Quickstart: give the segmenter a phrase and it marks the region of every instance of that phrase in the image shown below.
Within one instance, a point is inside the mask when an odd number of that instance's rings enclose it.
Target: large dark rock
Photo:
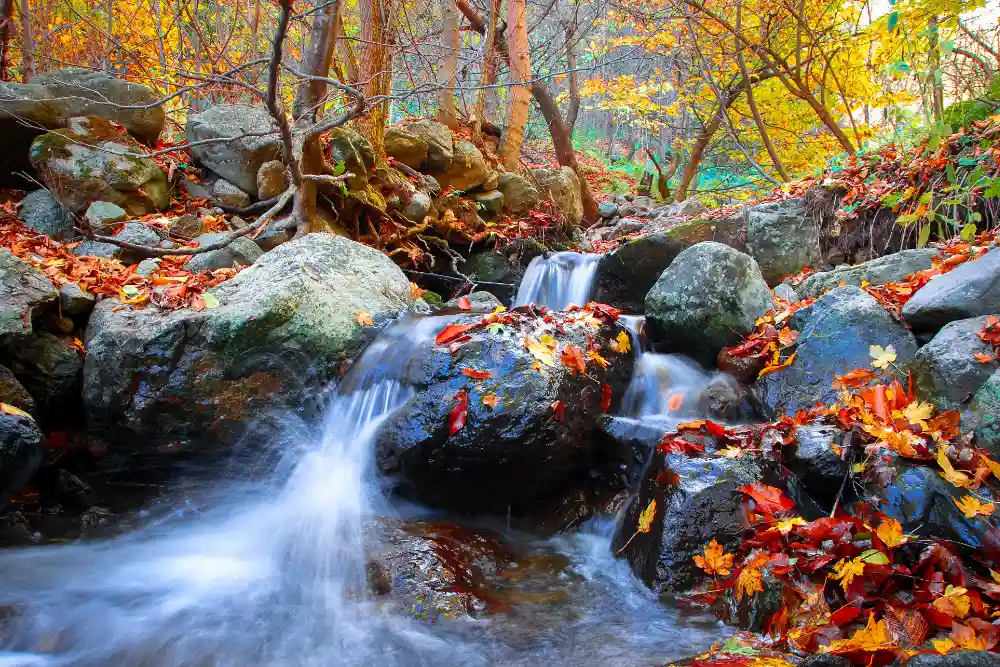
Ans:
[[[561,490],[605,462],[597,422],[602,413],[602,385],[607,384],[616,404],[628,381],[633,363],[633,355],[614,353],[609,345],[621,328],[607,324],[597,329],[574,320],[574,314],[551,314],[548,322],[529,314],[514,313],[518,321],[495,328],[480,327],[469,332],[471,339],[452,350],[428,340],[414,350],[409,377],[417,393],[387,420],[377,439],[376,454],[380,471],[395,476],[402,491],[423,503],[473,513],[523,512],[544,497]],[[587,351],[589,341],[598,346],[609,364],[607,369],[592,361],[587,366],[587,376],[571,372],[559,358],[569,343]],[[538,342],[543,335],[550,335],[560,344],[549,366],[540,362],[526,347],[526,336]],[[455,434],[449,433],[449,415],[464,392],[467,403],[467,422]],[[475,381],[461,372],[466,369],[489,371],[490,378]],[[483,403],[483,399],[493,393],[499,400],[495,408]],[[463,316],[456,323],[481,322],[480,316]],[[564,419],[558,419],[554,405],[558,400],[564,408]]]
[[[169,186],[165,173],[151,160],[140,157],[145,151],[140,145],[118,130],[110,122],[98,117],[75,117],[68,121],[67,126],[39,136],[32,142],[29,158],[41,180],[66,210],[74,214],[82,214],[92,202],[100,200],[116,204],[133,216],[144,215],[169,206]]]
[[[975,428],[973,413],[968,408],[969,401],[997,369],[997,362],[981,363],[975,358],[974,354],[992,355],[992,347],[977,336],[983,329],[989,316],[953,321],[943,327],[928,344],[919,349],[911,366],[916,383],[918,396],[923,400],[930,401],[940,410],[962,410],[962,423],[964,431]]]
[[[822,263],[819,227],[810,212],[804,197],[756,205],[748,209],[747,245],[750,253],[757,262],[766,281],[771,285],[777,284],[784,276],[798,273],[805,267],[815,267]]]
[[[725,244],[743,252],[747,252],[747,215],[743,212],[738,212],[726,217],[709,219],[701,218],[685,219],[667,218],[654,224],[655,228],[659,229],[673,241],[682,248],[686,248],[701,242],[712,241]]]
[[[662,273],[685,247],[666,233],[652,233],[625,243],[616,250],[603,256],[599,262],[595,278],[596,289],[595,300],[612,305],[628,313],[639,314],[645,312],[645,298]]]
[[[58,299],[58,293],[53,285],[43,274],[27,263],[5,250],[0,250],[0,345],[15,343],[29,336],[33,330],[33,320],[41,313],[55,306]]]
[[[810,275],[794,289],[801,298],[818,297],[827,290],[836,288],[842,284],[860,286],[864,282],[874,285],[881,285],[900,281],[909,275],[932,267],[932,259],[938,254],[936,250],[931,248],[904,250],[868,261],[854,266],[839,268]]]
[[[915,655],[905,662],[906,667],[1000,667],[1000,657],[995,653],[984,651],[977,651],[963,650],[945,655],[934,653],[922,653]]]
[[[30,145],[37,136],[49,130],[65,127],[69,119],[75,116],[98,116],[122,126],[133,136],[147,145],[155,144],[165,122],[165,112],[161,106],[140,107],[156,102],[157,95],[149,88],[112,77],[102,72],[79,68],[68,68],[39,74],[26,84],[7,82],[0,83],[0,136],[4,137],[0,154],[0,187],[28,189],[34,186],[20,174],[34,172],[28,157]]]
[[[838,449],[844,445],[845,432],[836,426],[820,424],[812,424],[798,427],[796,431],[795,454],[787,464],[788,469],[800,480],[812,499],[828,510],[833,507],[850,466],[849,462],[834,450],[835,445]],[[850,494],[850,488],[844,488]]]
[[[721,348],[739,342],[741,335],[752,330],[757,319],[773,307],[773,298],[752,258],[728,246],[713,241],[697,244],[681,252],[661,275],[645,298],[646,326],[656,350],[684,353],[707,365],[712,363]]]
[[[1000,313],[1000,248],[995,248],[977,260],[964,263],[947,273],[934,277],[905,304],[901,312],[907,323],[917,330],[926,331],[935,331],[952,321],[996,313]]]
[[[5,403],[13,406],[30,414],[34,414],[36,408],[34,400],[29,393],[6,366],[0,365],[0,403]]]
[[[20,202],[19,217],[24,223],[27,228],[46,235],[57,241],[65,241],[75,237],[73,219],[47,189],[40,189],[30,193]]]
[[[13,415],[0,411],[0,511],[4,508],[10,499],[31,477],[41,463],[44,451],[42,434],[32,419],[21,415]]]
[[[36,332],[33,336],[4,348],[0,351],[6,363],[34,399],[42,415],[48,419],[52,417],[68,417],[79,412],[83,364],[81,354],[73,348],[71,339],[55,336],[47,332]]]
[[[714,538],[730,553],[737,550],[744,523],[743,498],[738,487],[764,480],[765,471],[757,459],[747,458],[736,459],[712,456],[691,457],[655,452],[648,465],[638,491],[620,518],[611,548],[626,559],[637,576],[657,594],[682,595],[691,591],[704,575],[692,559]],[[652,528],[648,533],[637,532],[639,517],[654,500],[656,504]]]
[[[412,301],[409,281],[387,256],[369,247],[328,234],[311,234],[276,248],[232,279],[209,291],[220,305],[197,312],[186,309],[164,312],[151,307],[135,309],[110,300],[100,302],[91,317],[86,334],[88,352],[84,372],[84,400],[89,426],[115,443],[142,453],[181,451],[199,444],[208,449],[236,442],[249,422],[271,407],[302,409],[317,392],[317,386],[335,378],[345,362],[361,348],[372,330],[357,323],[357,313],[365,310],[378,323],[404,312]]]
[[[905,371],[917,352],[916,341],[911,333],[897,321],[872,297],[860,288],[845,286],[833,290],[808,307],[798,311],[789,322],[790,327],[799,331],[797,342],[787,353],[797,353],[794,362],[788,367],[760,378],[754,390],[766,415],[795,414],[798,410],[810,408],[817,402],[826,405],[837,401],[837,390],[833,389],[834,375],[847,373],[853,369],[871,367],[870,345],[893,346],[897,354],[896,368],[901,368],[904,374],[900,379],[906,382]],[[899,375],[890,366],[889,375]]]
[[[997,370],[984,382],[975,394],[968,407],[968,412],[971,416],[971,424],[973,424],[977,443],[982,446],[990,448],[996,456],[1000,451],[1000,370]]]
[[[232,105],[215,105],[203,112],[189,116],[186,128],[187,139],[192,142],[221,139],[211,143],[192,146],[191,151],[193,159],[252,196],[257,197],[257,175],[263,163],[281,159],[283,148],[276,124],[266,109],[262,106]]]

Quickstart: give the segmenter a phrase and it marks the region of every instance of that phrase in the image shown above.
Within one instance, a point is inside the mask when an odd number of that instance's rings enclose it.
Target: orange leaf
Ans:
[[[470,369],[471,368],[463,368],[461,371],[462,374],[475,380],[483,380],[493,377],[490,371]]]
[[[458,299],[457,302],[458,307],[463,310],[471,310],[471,302],[467,297],[463,296]]]
[[[499,399],[496,394],[491,393],[483,396],[482,399],[483,404],[491,408],[495,409],[499,403]]]
[[[365,311],[358,311],[356,315],[356,320],[360,326],[374,326],[374,323],[369,312]]]
[[[586,373],[586,362],[583,351],[579,347],[572,345],[565,345],[560,356],[562,362],[570,371],[582,374]]]
[[[561,400],[557,400],[551,404],[553,411],[553,419],[560,422],[564,422],[565,410],[565,405]]]
[[[470,324],[450,324],[436,336],[435,342],[438,344],[442,344],[450,342],[456,339],[468,331],[476,327],[478,325]]]
[[[717,575],[726,576],[730,574],[730,569],[733,565],[734,555],[725,553],[724,549],[714,538],[709,544],[704,547],[704,556],[698,555],[693,556],[696,565],[710,575],[715,576]]]

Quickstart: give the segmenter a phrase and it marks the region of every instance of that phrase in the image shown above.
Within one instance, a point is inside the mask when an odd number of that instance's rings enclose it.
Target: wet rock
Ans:
[[[475,291],[465,296],[472,308],[467,312],[476,313],[489,313],[494,311],[497,307],[502,305],[500,301],[496,296],[489,292],[483,291]],[[460,309],[458,302],[460,298],[455,298],[444,303],[443,307],[451,310]]]
[[[900,281],[910,274],[931,268],[933,259],[938,253],[934,248],[905,250],[874,259],[855,266],[839,268],[810,275],[796,287],[796,291],[804,298],[817,297],[829,289],[833,289],[843,284],[861,287],[862,282],[867,282],[872,285],[881,285]]]
[[[41,463],[44,451],[42,434],[33,420],[27,417],[0,412],[0,511],[4,508],[10,499],[33,475]]]
[[[47,189],[40,189],[30,193],[20,202],[19,217],[28,229],[44,234],[57,241],[65,241],[71,239],[75,236],[73,219]]]
[[[662,595],[682,595],[691,591],[705,576],[693,560],[713,538],[729,552],[737,550],[743,527],[742,494],[737,490],[741,485],[764,481],[764,471],[757,459],[737,459],[709,456],[691,457],[655,452],[643,474],[638,492],[619,519],[612,545],[613,551],[626,559],[634,573],[653,591]],[[637,532],[639,516],[653,500],[656,504],[652,530],[646,533]]]
[[[355,174],[344,183],[350,190],[361,190],[367,185],[370,172],[375,168],[375,157],[371,146],[367,139],[355,130],[345,127],[331,129],[329,134],[331,161],[334,165],[344,164],[345,172]]]
[[[601,465],[608,452],[603,452],[597,422],[602,413],[602,385],[608,384],[614,402],[622,395],[631,371],[633,356],[611,352],[610,344],[620,328],[608,324],[598,329],[571,324],[567,315],[552,315],[553,323],[532,318],[530,335],[537,341],[544,331],[561,345],[572,344],[585,351],[589,339],[602,350],[609,364],[605,370],[593,363],[587,365],[588,377],[571,373],[556,354],[552,366],[542,366],[526,348],[524,334],[514,330],[524,322],[494,330],[482,327],[467,332],[471,338],[452,353],[448,346],[429,341],[416,349],[409,379],[418,391],[400,410],[389,417],[377,437],[376,458],[380,472],[395,477],[401,491],[424,504],[470,513],[515,514],[531,509],[541,498],[560,491]],[[465,391],[468,420],[454,435],[449,433],[449,414]],[[491,377],[475,381],[461,372],[468,368],[490,371]],[[564,406],[563,420],[553,417],[556,400]],[[493,393],[499,400],[495,408],[485,404],[482,399]],[[479,316],[463,316],[456,323],[481,322]]]
[[[424,219],[431,211],[433,206],[433,202],[429,196],[422,192],[414,192],[409,201],[402,210],[402,215],[409,220],[416,223],[421,223]]]
[[[462,268],[463,272],[474,280],[479,281],[516,284],[523,274],[523,270],[511,262],[506,255],[494,250],[488,250],[471,255]]]
[[[1000,371],[995,371],[981,386],[974,396],[968,407],[968,412],[971,417],[969,423],[973,425],[976,441],[980,446],[990,449],[995,456],[1000,455]]]
[[[248,266],[254,263],[263,253],[256,243],[246,237],[239,237],[223,248],[192,256],[185,265],[185,269],[192,272],[236,267],[237,265]],[[228,235],[227,233],[209,233],[201,235],[197,239],[200,247],[216,243]]]
[[[68,212],[82,214],[93,200],[102,200],[118,205],[131,215],[138,216],[166,208],[169,204],[169,186],[164,172],[151,160],[136,156],[144,153],[144,149],[119,131],[107,121],[96,117],[77,117],[69,120],[67,126],[39,136],[32,142],[29,158],[41,180]]]
[[[81,243],[70,252],[79,256],[87,256],[102,257],[110,259],[117,259],[120,255],[120,248],[113,244],[87,240]]]
[[[628,313],[645,313],[645,298],[662,273],[685,247],[666,234],[657,232],[628,241],[614,251],[603,256],[598,266],[595,281],[597,288],[595,297],[597,301],[610,304]]]
[[[797,667],[851,667],[852,663],[846,657],[832,654],[818,654],[809,656],[802,660]]]
[[[604,219],[610,219],[615,217],[619,212],[619,206],[612,201],[601,201],[598,207],[600,217]]]
[[[95,201],[89,205],[84,216],[90,228],[94,233],[102,235],[113,235],[118,225],[128,219],[128,213],[118,205],[103,201]]]
[[[27,189],[35,187],[18,174],[33,172],[28,157],[29,148],[33,140],[45,131],[65,127],[69,118],[76,116],[98,116],[122,126],[133,136],[148,145],[154,144],[164,125],[165,115],[162,107],[134,108],[156,102],[158,95],[145,86],[120,80],[101,72],[79,68],[68,68],[35,75],[29,84],[3,82],[0,86],[0,135],[3,139],[0,155],[0,187]]]
[[[250,205],[251,201],[251,196],[231,183],[222,178],[218,178],[215,182],[212,189],[212,199],[217,204],[228,208],[241,209]]]
[[[760,377],[754,390],[766,415],[794,414],[799,410],[811,407],[817,402],[826,405],[836,401],[837,391],[832,388],[834,375],[843,374],[857,368],[867,368],[871,366],[870,345],[894,346],[897,356],[896,366],[905,374],[899,379],[906,383],[905,371],[917,352],[916,342],[912,334],[889,314],[875,299],[858,287],[846,286],[833,290],[808,307],[799,310],[792,318],[788,326],[799,331],[798,339],[788,353],[796,352],[795,361],[786,369]],[[890,368],[889,375],[895,375],[896,371]]]
[[[787,200],[757,205],[748,209],[747,245],[750,253],[760,266],[761,272],[768,284],[775,285],[785,276],[798,273],[805,267],[815,267],[823,262],[818,227],[808,209],[804,198],[794,198]]]
[[[498,214],[502,211],[504,204],[504,195],[498,191],[494,190],[488,192],[478,193],[474,195],[474,199],[484,212],[491,214]]]
[[[563,167],[559,169],[532,169],[531,173],[537,182],[539,194],[542,199],[551,199],[570,225],[577,227],[582,220],[583,212],[579,178],[570,167]]]
[[[170,226],[170,234],[185,239],[192,239],[206,232],[206,227],[204,221],[199,216],[191,214],[186,214],[177,218]]]
[[[910,367],[913,373],[919,397],[932,403],[940,410],[958,410],[962,412],[962,429],[974,428],[973,414],[966,408],[970,400],[997,369],[997,362],[981,363],[975,358],[974,354],[992,355],[992,346],[982,341],[978,336],[985,326],[988,316],[950,322],[939,331],[930,342],[918,351]]]
[[[1000,312],[1000,248],[995,248],[977,260],[964,263],[947,273],[934,277],[905,304],[901,311],[905,321],[916,330],[935,331],[951,321],[970,318]]]
[[[34,414],[36,409],[34,400],[29,393],[6,366],[0,365],[0,403],[11,405],[30,414]]]
[[[607,238],[611,240],[620,238],[643,231],[646,227],[646,222],[633,218],[624,218],[616,224],[609,233]]]
[[[34,399],[41,414],[47,418],[67,419],[73,414],[78,412],[83,363],[81,355],[72,347],[72,338],[56,336],[47,332],[37,332],[32,337],[14,345],[7,346],[2,352],[6,364]]]
[[[823,507],[828,509],[832,508],[849,467],[849,463],[834,451],[834,446],[841,447],[844,443],[845,432],[836,426],[819,424],[811,424],[798,427],[796,433],[795,454],[787,464],[790,471],[800,479],[804,488],[808,490],[811,497]]]
[[[906,667],[1000,667],[1000,656],[992,652],[962,650],[947,655],[933,654],[916,654],[905,663]]]
[[[793,303],[801,299],[797,291],[786,283],[781,283],[774,288],[773,292],[776,297],[780,297],[791,303]]]
[[[159,457],[175,452],[213,453],[237,441],[249,424],[269,409],[306,410],[321,384],[337,377],[343,363],[362,348],[373,330],[357,324],[356,313],[366,310],[379,323],[404,312],[412,301],[408,279],[382,252],[330,234],[316,233],[279,246],[232,279],[210,290],[220,305],[197,312],[186,309],[164,312],[151,308],[132,309],[108,299],[98,304],[87,327],[83,395],[89,426],[109,439],[108,452]]]
[[[128,223],[113,237],[119,240],[133,244],[154,248],[159,246],[161,239],[151,228],[141,223]],[[114,255],[125,265],[137,264],[147,257],[148,255],[140,251],[120,247],[116,247]]]
[[[441,186],[459,191],[467,191],[482,185],[486,182],[490,175],[490,171],[482,154],[476,146],[470,142],[462,140],[454,141],[453,157],[450,165],[446,170],[434,173]]]
[[[96,298],[94,294],[84,290],[75,283],[66,283],[60,287],[58,291],[61,311],[63,314],[72,317],[87,317],[93,309],[96,303]]]
[[[452,132],[447,126],[432,120],[423,119],[400,126],[395,125],[427,145],[426,156],[418,166],[420,171],[435,174],[447,171],[451,166],[454,154],[454,138]]]
[[[55,306],[58,299],[58,293],[50,281],[40,272],[32,266],[5,250],[0,250],[0,345],[18,341],[30,335],[33,329],[32,322],[41,313]]]
[[[386,155],[416,170],[421,168],[428,156],[428,140],[408,130],[406,125],[394,125],[387,128],[384,141]],[[449,150],[450,148],[450,136],[449,138]]]
[[[524,214],[535,208],[540,200],[539,191],[531,181],[523,176],[512,172],[504,172],[499,175],[497,188],[504,196],[504,207],[510,213],[515,215]]]
[[[189,141],[196,142],[211,139],[233,139],[193,146],[190,152],[196,161],[250,195],[258,197],[257,174],[264,163],[282,158],[282,143],[273,119],[263,106],[219,104],[188,118],[186,134]]]
[[[756,319],[773,307],[773,299],[753,258],[722,244],[707,242],[698,244],[681,252],[661,275],[645,298],[646,325],[651,341],[660,351],[674,351],[686,354],[708,365],[713,362],[721,348],[739,342],[740,336],[752,330]]]
[[[288,188],[288,177],[285,164],[279,160],[272,160],[262,164],[257,174],[257,196],[262,200],[278,196]]]

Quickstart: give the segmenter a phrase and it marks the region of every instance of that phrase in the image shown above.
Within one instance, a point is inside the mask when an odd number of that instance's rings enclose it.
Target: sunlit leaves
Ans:
[[[855,577],[859,577],[863,575],[865,566],[865,562],[859,557],[850,560],[844,559],[839,560],[834,566],[834,573],[829,575],[831,579],[839,581],[845,592]]]
[[[887,369],[889,365],[895,362],[897,358],[897,354],[893,346],[889,345],[885,347],[872,344],[869,349],[869,353],[872,359],[872,366],[881,369]]]
[[[627,332],[623,330],[618,333],[616,338],[611,342],[610,346],[613,351],[621,354],[628,353],[631,349],[631,343],[630,338]]]
[[[729,575],[733,564],[734,555],[726,553],[723,547],[714,538],[703,550],[704,555],[694,555],[693,559],[696,565],[710,575],[715,576],[725,576]]]
[[[956,619],[960,619],[964,618],[968,615],[971,603],[966,588],[953,586],[949,584],[942,595],[934,600],[932,604],[933,608],[941,613]]]
[[[768,554],[763,552],[757,552],[749,557],[747,561],[741,568],[736,583],[736,596],[737,600],[742,600],[744,596],[751,596],[757,593],[763,592],[763,577],[762,568],[766,565],[769,560]]]
[[[994,511],[996,506],[992,503],[984,503],[977,498],[971,495],[967,495],[959,500],[953,500],[960,511],[969,519],[973,519],[979,516],[990,516]]]
[[[890,549],[894,548],[906,543],[910,538],[903,534],[902,527],[899,521],[890,517],[886,517],[876,530],[876,534],[885,546]]]
[[[454,406],[449,414],[448,421],[449,432],[452,436],[459,432],[466,424],[468,409],[468,396],[464,389],[457,392],[453,398]]]

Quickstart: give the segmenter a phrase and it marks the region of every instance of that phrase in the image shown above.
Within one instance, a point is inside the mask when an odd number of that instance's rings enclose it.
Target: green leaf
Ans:
[[[929,240],[931,229],[931,224],[924,224],[921,228],[918,236],[917,243],[917,248],[922,248],[926,245]]]
[[[205,304],[205,307],[209,309],[220,307],[220,303],[218,299],[214,294],[205,292],[201,297]]]
[[[346,169],[346,164],[344,160],[339,160],[341,161],[337,162],[333,169],[333,176],[339,176],[345,173]]]
[[[133,285],[124,285],[122,288],[122,292],[131,297],[139,293],[139,288]]]
[[[898,216],[897,221],[899,225],[904,227],[912,223],[917,221],[918,217],[916,214],[909,213],[911,214],[905,214]]]
[[[873,549],[869,549],[861,554],[860,559],[866,563],[885,565],[889,565],[889,560],[885,554],[880,551]]]
[[[962,158],[957,162],[961,166],[974,166],[978,165],[978,160],[974,158]]]
[[[930,204],[932,197],[932,191],[928,191],[923,193],[918,200],[918,204]]]
[[[951,57],[954,47],[953,41],[946,40],[942,40],[939,44],[940,49],[943,56],[947,57]]]
[[[977,227],[974,223],[970,223],[965,225],[962,229],[960,233],[961,238],[966,241],[970,241],[974,237],[977,232]]]
[[[726,642],[721,649],[721,651],[730,654],[752,657],[759,655],[760,651],[757,650],[749,646],[742,644],[734,637],[730,637]]]
[[[492,334],[501,334],[504,330],[504,325],[499,323],[492,323],[485,327],[488,332]]]
[[[895,11],[890,14],[888,21],[888,29],[890,32],[895,29],[899,22],[899,12]]]
[[[972,222],[977,223],[982,221],[982,217],[981,213],[975,211],[971,213],[970,218]]]
[[[954,165],[952,162],[948,162],[945,170],[947,179],[950,184],[955,185],[957,181],[957,177]]]

